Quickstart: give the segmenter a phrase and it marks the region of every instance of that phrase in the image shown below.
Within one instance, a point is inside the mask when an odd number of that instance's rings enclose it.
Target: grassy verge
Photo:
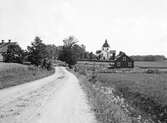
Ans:
[[[12,63],[0,63],[0,89],[7,88],[13,86],[14,86],[28,82],[39,79],[45,77],[46,77],[54,73],[54,70],[49,71],[39,68],[33,66],[29,66],[23,65]]]
[[[78,74],[77,75],[78,79],[79,78],[81,86],[86,93],[87,95],[88,100],[92,110],[95,114],[96,118],[99,123],[132,123],[131,119],[130,119],[126,113],[119,104],[120,103],[121,103],[119,99],[112,94],[112,92],[107,92],[110,91],[104,88],[100,88],[102,87],[97,83],[96,84],[92,82],[88,81],[88,80],[85,76]],[[138,123],[137,120],[136,123]]]

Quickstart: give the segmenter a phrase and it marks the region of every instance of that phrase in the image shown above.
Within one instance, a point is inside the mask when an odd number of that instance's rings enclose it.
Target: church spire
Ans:
[[[107,40],[106,38],[104,45],[103,43],[103,47],[109,48],[110,47],[107,41]]]

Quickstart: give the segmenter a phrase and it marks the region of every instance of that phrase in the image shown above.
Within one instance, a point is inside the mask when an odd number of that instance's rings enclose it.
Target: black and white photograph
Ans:
[[[0,0],[0,123],[167,123],[167,0]]]

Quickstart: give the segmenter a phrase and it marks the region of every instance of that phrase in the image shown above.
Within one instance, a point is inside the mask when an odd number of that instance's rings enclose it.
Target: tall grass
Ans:
[[[159,123],[166,123],[167,121],[167,74],[163,73],[164,74],[156,74],[136,73],[113,73],[111,74],[99,74],[98,76],[98,80],[100,80],[103,86],[112,87],[114,87],[116,89],[120,96],[124,97],[129,104],[137,110],[144,116],[148,116],[152,118],[155,121]]]
[[[111,94],[107,94],[104,88],[103,90],[100,85],[97,84],[99,83],[93,83],[89,81],[84,77],[80,75],[78,75],[79,80],[80,78],[80,83],[82,87],[85,91],[87,94],[87,95],[91,108],[95,115],[99,123],[132,123],[132,121],[128,116],[121,108],[121,106],[116,103],[116,101],[118,101],[117,97],[116,97],[110,93]],[[137,121],[137,119],[135,123],[139,123]],[[110,97],[112,98],[109,98]],[[115,100],[115,103],[114,101]]]
[[[48,71],[37,67],[31,66],[22,65],[13,63],[1,63],[0,66],[0,89],[7,88],[13,86],[14,86],[25,83],[31,81],[39,79],[50,75],[54,73],[54,70]]]

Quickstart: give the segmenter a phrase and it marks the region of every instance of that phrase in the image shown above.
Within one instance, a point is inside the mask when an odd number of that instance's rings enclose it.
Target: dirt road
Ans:
[[[86,97],[80,86],[78,82],[78,80],[72,73],[68,72],[65,68],[59,67],[58,67],[55,74],[49,77],[29,83],[6,89],[0,90],[0,123],[96,123],[95,118],[92,112],[91,113],[87,102]]]

